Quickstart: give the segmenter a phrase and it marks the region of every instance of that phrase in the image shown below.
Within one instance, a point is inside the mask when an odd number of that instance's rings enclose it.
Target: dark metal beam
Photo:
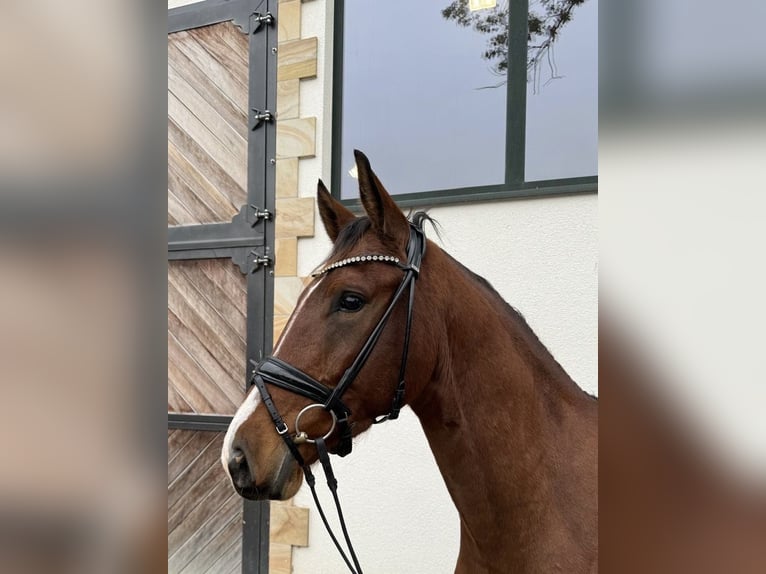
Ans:
[[[527,72],[528,36],[528,12],[529,0],[509,0],[509,25],[507,57],[506,143],[505,185],[509,187],[517,186],[525,181],[526,123]]]
[[[254,207],[245,205],[230,223],[222,223],[176,226],[168,227],[168,260],[190,260],[220,258],[230,258],[239,266],[242,273],[251,273],[262,265],[270,266],[270,251],[264,246],[265,240],[263,226],[266,220],[261,216],[265,213]]]
[[[245,500],[243,510],[243,535],[242,574],[268,574],[268,561],[270,518],[270,501],[257,501]]]
[[[179,234],[173,234],[177,239],[168,241],[168,249],[169,253],[173,252],[197,250],[212,249],[219,249],[239,247],[253,247],[263,245],[263,236],[240,236],[230,233],[231,228],[230,224],[212,224],[203,226],[197,233],[193,232],[189,234],[190,238],[186,239],[178,239]]]
[[[224,415],[205,415],[190,413],[168,413],[168,428],[175,429],[197,430],[226,432],[233,417]]]
[[[274,273],[270,266],[255,267],[247,276],[247,340],[245,375],[249,384],[249,360],[259,361],[271,352],[273,335]],[[262,207],[270,213],[275,213],[276,168],[276,125],[274,121],[259,122],[256,118],[251,117],[252,124],[248,139],[248,204]],[[274,112],[276,108],[277,50],[277,25],[269,24],[257,27],[257,16],[251,16],[251,29],[256,31],[250,35],[249,109]],[[242,574],[269,574],[270,507],[268,501],[253,502],[247,500],[244,506],[243,555]],[[261,222],[265,242],[263,260],[267,260],[272,254],[265,251],[275,244],[274,218]],[[278,0],[265,0],[256,11],[270,13],[278,19]]]
[[[251,127],[248,140],[248,204],[262,206],[270,213],[275,213],[276,161],[276,122],[255,122]],[[247,361],[259,362],[271,352],[273,323],[274,277],[272,267],[264,266],[248,276],[248,286]],[[277,27],[274,24],[261,27],[258,32],[250,35],[250,51],[249,108],[255,110],[276,110]],[[265,245],[262,257],[270,257],[274,254],[265,250],[274,245],[274,218],[261,222]],[[267,0],[258,7],[277,16],[278,0]],[[245,375],[249,378],[246,367]]]
[[[242,206],[239,211],[232,219],[230,223],[220,223],[173,226],[168,228],[168,252],[208,249],[220,249],[230,247],[256,247],[264,244],[264,235],[262,229],[257,229],[261,220],[254,215],[256,209],[248,206]]]
[[[208,0],[168,10],[168,34],[211,25],[227,21],[233,21],[245,35],[250,32],[250,15],[255,11],[254,7],[255,3],[253,0]]]

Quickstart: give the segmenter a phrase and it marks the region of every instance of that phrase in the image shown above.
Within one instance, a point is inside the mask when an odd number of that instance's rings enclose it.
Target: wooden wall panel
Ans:
[[[233,414],[245,395],[246,335],[246,279],[229,259],[212,259],[208,260],[174,261],[168,262],[168,411],[207,414]]]
[[[246,201],[248,112],[248,47],[247,38],[231,21],[168,35],[168,225],[228,222]]]
[[[234,491],[220,463],[220,454],[223,438],[223,433],[175,429],[168,432],[168,572],[189,574],[214,573],[235,571],[240,566],[242,547],[242,500]]]

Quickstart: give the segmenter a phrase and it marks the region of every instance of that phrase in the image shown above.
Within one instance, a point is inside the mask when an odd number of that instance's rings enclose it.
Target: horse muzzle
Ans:
[[[281,458],[276,471],[273,475],[273,479],[259,483],[246,454],[243,450],[236,448],[232,451],[227,467],[233,487],[241,497],[251,500],[285,500],[295,495],[301,483],[300,469],[288,451],[280,449]]]

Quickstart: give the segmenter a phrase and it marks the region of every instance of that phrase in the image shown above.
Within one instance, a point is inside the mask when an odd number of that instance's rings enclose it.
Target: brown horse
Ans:
[[[456,573],[591,572],[597,571],[597,401],[577,386],[530,329],[521,315],[508,305],[485,280],[473,274],[430,241],[419,270],[412,315],[405,401],[419,418],[449,492],[460,514],[461,541]],[[367,157],[356,151],[360,195],[367,217],[358,217],[333,198],[319,182],[318,201],[321,218],[334,247],[323,272],[305,289],[273,355],[331,389],[338,384],[389,305],[402,279],[402,269],[388,263],[395,258],[405,262],[412,227],[371,169]],[[296,416],[314,401],[275,385],[268,385],[274,403],[267,410],[257,389],[252,390],[234,418],[223,446],[222,461],[239,493],[253,499],[294,497],[302,482],[301,466],[276,431],[269,410],[275,405],[306,464],[317,461],[317,448],[296,436]],[[403,338],[407,329],[407,302],[405,296],[394,304],[390,317],[366,362],[342,399],[348,410],[351,433],[355,436],[367,430],[376,418],[389,414],[398,381]],[[299,416],[302,437],[319,437],[328,432],[330,417],[318,407]],[[355,265],[331,265],[367,254],[381,254],[388,258]],[[341,447],[338,430],[326,437],[330,452]]]

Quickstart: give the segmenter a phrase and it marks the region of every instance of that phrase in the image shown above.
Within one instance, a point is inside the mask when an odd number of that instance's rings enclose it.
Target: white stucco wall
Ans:
[[[587,391],[597,393],[597,314],[598,296],[597,199],[594,194],[568,197],[478,203],[431,208],[430,213],[443,226],[444,248],[474,271],[488,279],[510,304],[520,310],[536,333],[575,380]],[[353,454],[343,459],[333,457],[346,519],[365,574],[452,573],[459,546],[458,518],[416,418],[407,408],[400,420],[375,427],[356,440]],[[318,36],[320,48],[317,79],[301,83],[301,117],[317,117],[317,158],[301,161],[299,187],[301,196],[313,196],[319,176],[329,182],[331,54],[331,2],[317,0],[303,4],[303,37]],[[305,485],[296,497],[296,504],[311,508],[310,546],[294,549],[294,571],[298,574],[336,574],[346,569],[322,525]],[[317,237],[299,240],[299,275],[306,275],[324,259],[330,247],[317,214]],[[336,525],[330,494],[322,497],[326,511]],[[320,476],[320,494],[327,490]],[[385,184],[385,173],[378,173]]]

